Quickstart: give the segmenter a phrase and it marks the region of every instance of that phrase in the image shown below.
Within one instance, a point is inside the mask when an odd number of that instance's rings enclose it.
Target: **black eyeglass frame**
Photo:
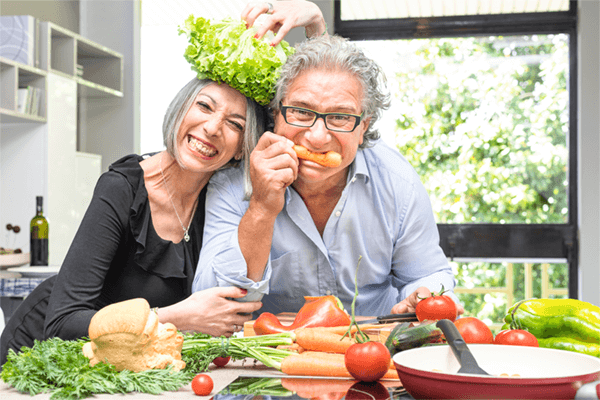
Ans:
[[[347,133],[353,132],[360,123],[364,114],[364,110],[360,115],[351,114],[347,113],[320,113],[316,111],[309,109],[301,107],[291,106],[284,106],[281,101],[279,105],[284,119],[286,123],[293,126],[304,127],[309,128],[313,126],[319,118],[323,119],[326,128],[331,131]],[[351,116],[356,118],[355,124],[351,130],[347,130],[333,129],[328,126],[327,122],[326,117],[331,115]],[[288,109],[293,109],[305,111],[310,112],[315,114],[315,118],[310,125],[300,125],[288,122],[286,113]]]

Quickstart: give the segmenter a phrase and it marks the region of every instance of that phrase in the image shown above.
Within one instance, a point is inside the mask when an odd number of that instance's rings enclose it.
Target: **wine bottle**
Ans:
[[[36,214],[31,221],[30,226],[30,266],[48,266],[48,249],[49,227],[48,221],[43,214],[43,196],[36,196]]]

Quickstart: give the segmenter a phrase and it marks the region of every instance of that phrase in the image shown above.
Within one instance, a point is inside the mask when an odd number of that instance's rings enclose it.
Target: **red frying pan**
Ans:
[[[457,374],[460,366],[449,345],[416,348],[400,352],[392,357],[402,383],[406,390],[416,399],[574,399],[579,388],[587,383],[600,380],[600,358],[569,351],[532,347],[502,345],[470,344],[468,346],[480,367],[492,375]],[[510,376],[499,376],[506,373]]]

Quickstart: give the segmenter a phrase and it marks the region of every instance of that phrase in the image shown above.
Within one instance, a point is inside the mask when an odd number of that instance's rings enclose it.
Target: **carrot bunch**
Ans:
[[[303,351],[285,358],[281,361],[281,371],[289,375],[339,377],[349,377],[369,382],[381,379],[399,379],[397,372],[386,347],[380,342],[372,342],[368,335],[364,332],[370,326],[364,326],[360,328],[355,318],[355,305],[359,287],[355,281],[355,294],[352,304],[352,317],[349,326],[301,328],[295,330],[295,342]],[[371,353],[363,351],[362,346],[377,349],[372,353],[373,359],[357,362],[362,353]]]

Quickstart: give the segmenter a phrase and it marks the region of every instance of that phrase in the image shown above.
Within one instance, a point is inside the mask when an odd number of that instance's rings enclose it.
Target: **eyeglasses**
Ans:
[[[305,108],[290,106],[284,106],[280,101],[280,108],[284,119],[286,123],[294,126],[305,127],[312,127],[319,118],[323,119],[328,130],[339,132],[352,132],[360,123],[364,112],[359,115],[340,113],[321,113]]]

